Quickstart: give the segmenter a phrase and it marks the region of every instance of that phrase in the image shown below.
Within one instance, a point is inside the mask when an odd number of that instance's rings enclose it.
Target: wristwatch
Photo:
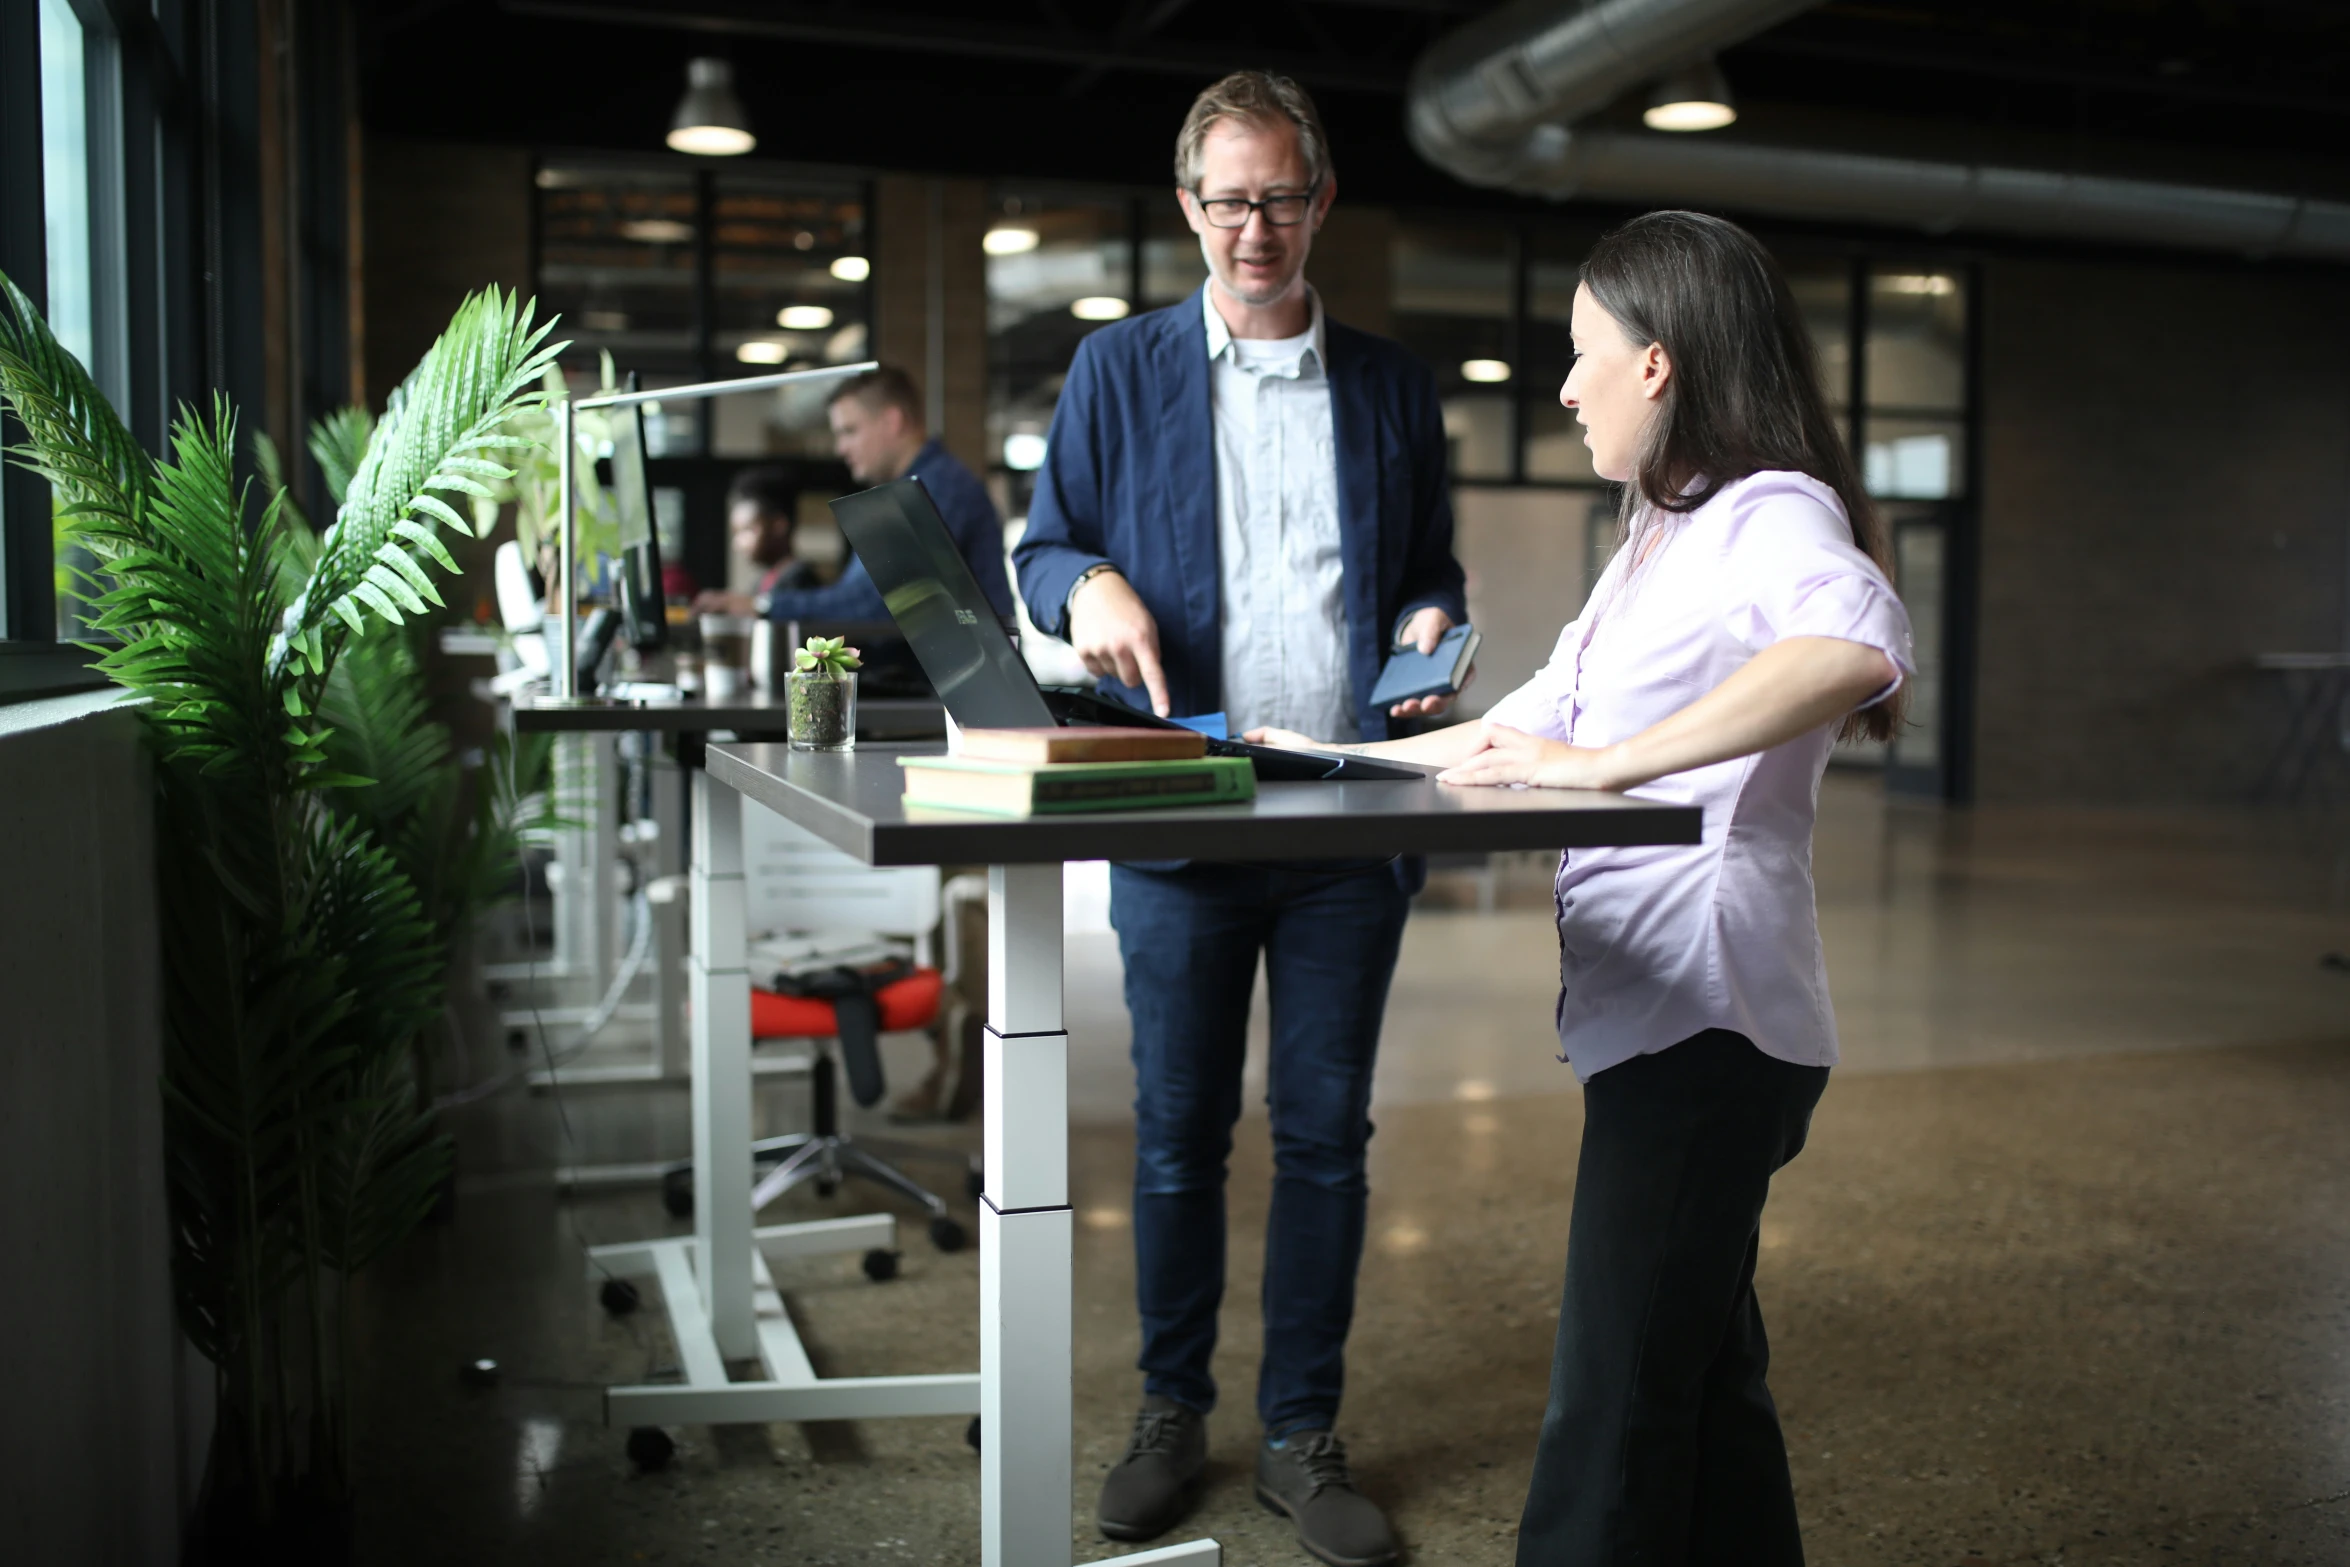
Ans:
[[[1073,582],[1064,600],[1065,615],[1081,588],[1095,577],[1104,573],[1121,574],[1114,564],[1106,561],[1097,563],[1085,569]]]

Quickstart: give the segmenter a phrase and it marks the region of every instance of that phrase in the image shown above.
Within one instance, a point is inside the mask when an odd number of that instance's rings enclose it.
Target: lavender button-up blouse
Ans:
[[[1582,1079],[1714,1027],[1738,1031],[1771,1056],[1801,1065],[1831,1066],[1839,1055],[1817,924],[1810,854],[1818,788],[1834,737],[1826,726],[1764,752],[1660,778],[1630,793],[1703,810],[1699,845],[1577,849],[1563,855],[1555,886],[1562,969],[1557,1021],[1563,1056]],[[1885,652],[1905,678],[1915,672],[1907,614],[1881,572],[1852,542],[1842,506],[1829,487],[1803,474],[1771,470],[1732,483],[1696,512],[1649,522],[1664,533],[1635,568],[1641,540],[1617,552],[1580,617],[1565,628],[1547,665],[1488,712],[1487,720],[1580,746],[1600,747],[1628,738],[1680,710],[1780,638],[1815,636],[1855,641]]]

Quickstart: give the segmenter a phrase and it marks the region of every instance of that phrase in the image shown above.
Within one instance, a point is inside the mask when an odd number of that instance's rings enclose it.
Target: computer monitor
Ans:
[[[616,510],[621,554],[615,568],[615,598],[627,639],[640,652],[656,652],[668,644],[662,562],[645,456],[642,405],[630,404],[611,409],[610,491]],[[627,378],[626,391],[638,391],[638,377],[633,371]]]
[[[903,478],[834,500],[831,505],[845,537],[866,569],[949,714],[964,728],[1053,727],[1057,722],[1013,641],[973,576],[921,483]]]

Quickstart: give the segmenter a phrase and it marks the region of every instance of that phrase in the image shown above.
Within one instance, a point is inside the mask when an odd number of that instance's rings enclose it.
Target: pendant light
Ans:
[[[1654,87],[1642,119],[1649,128],[1669,132],[1693,132],[1715,130],[1733,123],[1737,116],[1725,78],[1715,59],[1709,55],[1661,79]]]
[[[730,62],[712,57],[697,57],[688,62],[688,87],[675,112],[665,141],[673,151],[706,156],[732,156],[748,153],[757,145],[746,115],[734,89]]]

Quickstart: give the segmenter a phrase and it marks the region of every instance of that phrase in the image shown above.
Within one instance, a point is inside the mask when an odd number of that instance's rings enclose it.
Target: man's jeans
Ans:
[[[1137,1081],[1137,1161],[1134,1221],[1145,1390],[1206,1412],[1217,1399],[1210,1367],[1226,1273],[1225,1181],[1232,1129],[1239,1113],[1249,1009],[1259,953],[1266,957],[1271,1017],[1268,1087],[1276,1165],[1263,1276],[1264,1349],[1258,1388],[1259,1413],[1269,1436],[1329,1427],[1337,1414],[1365,1224],[1367,1112],[1382,1014],[1410,903],[1391,866],[1333,871],[1197,863],[1170,870],[1112,868],[1112,919],[1120,937]]]

